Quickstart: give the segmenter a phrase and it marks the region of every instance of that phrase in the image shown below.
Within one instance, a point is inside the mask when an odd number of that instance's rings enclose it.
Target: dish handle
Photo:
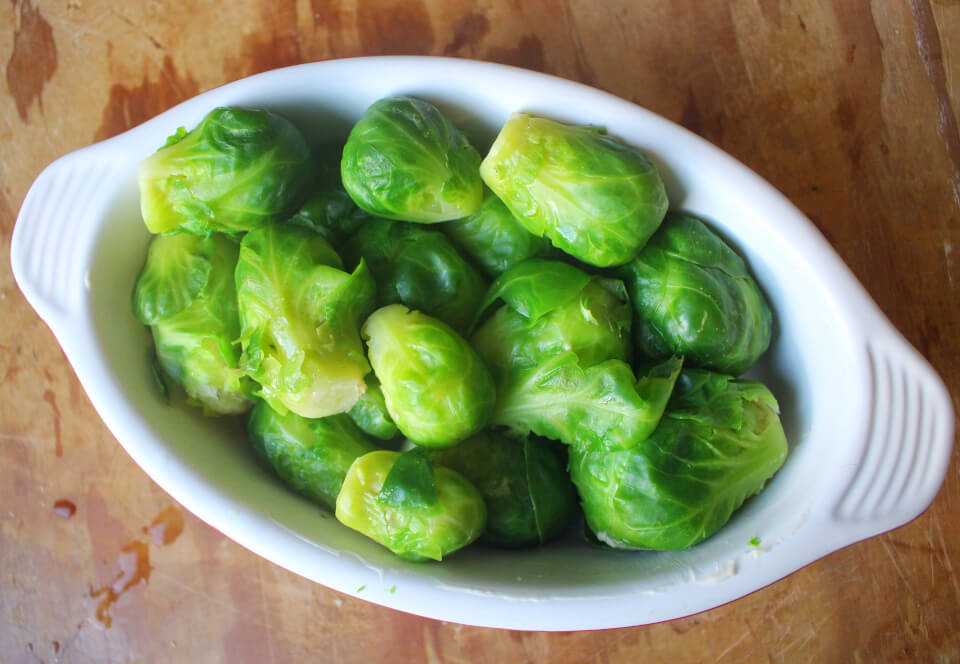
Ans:
[[[118,190],[119,184],[128,180],[132,172],[128,157],[111,148],[109,140],[69,154],[51,163],[36,179],[29,190],[18,215],[11,239],[11,266],[15,280],[31,305],[53,330],[65,329],[61,324],[73,318],[80,309],[88,284],[88,271],[99,218]]]
[[[949,393],[941,379],[928,362],[880,315],[867,337],[866,350],[870,386],[867,422],[862,447],[857,451],[859,462],[850,466],[855,468],[832,513],[833,523],[850,535],[868,536],[888,531],[914,519],[932,503],[942,483],[949,463],[954,433],[954,413]]]

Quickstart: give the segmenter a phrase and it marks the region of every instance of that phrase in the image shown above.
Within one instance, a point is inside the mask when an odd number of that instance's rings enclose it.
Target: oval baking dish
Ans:
[[[946,389],[932,368],[894,329],[814,226],[785,198],[745,166],[685,129],[621,99],[576,83],[505,66],[441,58],[401,57],[342,60],[302,65],[261,74],[206,92],[119,136],[67,155],[50,165],[32,185],[20,212],[12,238],[12,271],[26,298],[52,329],[100,416],[137,464],[178,502],[224,534],[274,563],[338,591],[407,612],[458,623],[528,630],[580,630],[638,625],[680,617],[728,602],[758,589],[839,548],[906,523],[930,505],[942,481],[951,449],[954,417]],[[138,211],[137,164],[181,126],[192,127],[212,108],[224,105],[264,107],[288,116],[314,142],[342,140],[370,102],[395,93],[422,97],[436,103],[484,149],[511,112],[524,111],[571,123],[596,124],[648,153],[661,168],[673,207],[706,219],[742,253],[775,309],[775,342],[754,374],[768,384],[779,400],[791,450],[785,466],[762,493],[746,505],[720,533],[686,552],[620,552],[589,544],[578,531],[544,549],[517,551],[471,548],[440,564],[406,563],[281,486],[248,452],[243,428],[169,406],[159,398],[148,364],[148,334],[131,312],[130,293],[145,256],[148,234]]]

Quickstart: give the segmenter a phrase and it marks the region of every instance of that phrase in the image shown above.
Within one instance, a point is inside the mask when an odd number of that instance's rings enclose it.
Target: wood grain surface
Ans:
[[[866,662],[960,661],[960,528],[956,458],[934,506],[906,527],[842,550],[757,593],[715,610],[663,624],[593,633],[522,633],[465,627],[408,616],[327,590],[257,558],[181,509],[133,463],[100,422],[53,337],[20,295],[9,270],[9,244],[13,223],[29,186],[44,166],[61,154],[124,131],[198,92],[255,72],[306,61],[371,54],[438,54],[510,63],[588,83],[676,120],[737,157],[774,184],[813,220],[898,328],[942,372],[956,405],[960,389],[960,133],[960,3],[953,0],[735,0],[730,2],[693,0],[483,0],[236,0],[228,4],[162,0],[14,0],[0,5],[0,159],[0,661],[8,662],[639,662],[763,661]]]

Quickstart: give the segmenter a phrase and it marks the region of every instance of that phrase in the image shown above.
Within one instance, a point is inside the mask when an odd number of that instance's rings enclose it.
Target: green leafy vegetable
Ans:
[[[619,270],[628,287],[636,314],[634,331],[637,350],[649,357],[660,358],[675,354],[684,355],[689,366],[698,366],[736,375],[748,370],[769,347],[772,330],[772,314],[768,304],[741,257],[703,223],[688,216],[670,214],[637,258]]]
[[[376,216],[410,222],[432,223],[455,219],[475,213],[481,204],[483,193],[479,172],[480,156],[467,139],[436,107],[425,101],[408,97],[393,97],[379,100],[369,107],[351,131],[343,153],[341,171],[344,187],[359,207]]]
[[[275,411],[264,402],[260,402],[252,411],[248,423],[248,433],[255,450],[275,471],[285,484],[295,491],[332,510],[349,467],[359,457],[378,448],[343,414],[315,419],[304,418],[292,412],[282,414]]]
[[[718,531],[747,498],[757,493],[782,465],[787,455],[787,444],[773,395],[762,384],[700,370],[685,370],[677,382],[676,391],[655,433],[642,443],[629,450],[606,450],[576,446],[570,450],[570,473],[580,495],[587,522],[599,539],[614,547],[665,550],[676,550],[695,545]]]
[[[201,234],[217,231],[235,234],[288,218],[303,202],[313,178],[313,169],[308,146],[297,128],[281,116],[267,111],[236,108],[217,108],[212,111],[190,132],[179,131],[159,150],[141,163],[139,179],[143,220],[152,233],[163,233],[178,230]]]
[[[380,384],[374,374],[370,373],[365,378],[367,388],[365,392],[348,412],[349,417],[366,433],[381,440],[392,440],[398,435],[399,431],[389,414]]]
[[[515,114],[505,124],[479,169],[484,182],[506,205],[525,228],[534,235],[548,237],[553,245],[583,262],[602,267],[621,265],[633,259],[662,221],[668,205],[665,189],[655,166],[643,153],[593,127],[571,126],[524,114]]]
[[[364,322],[362,333],[368,344],[369,360],[381,385],[389,413],[401,432],[414,443],[430,447],[442,447],[452,445],[476,432],[486,424],[492,411],[496,396],[492,378],[476,353],[464,339],[445,323],[399,304],[380,308]]]
[[[443,224],[439,227],[451,240],[491,277],[496,277],[514,265],[530,258],[540,257],[549,253],[551,246],[548,240],[534,235],[527,231],[498,197],[487,190],[480,208],[472,215]]]
[[[483,538],[493,544],[506,547],[521,547],[542,544],[559,535],[571,521],[576,511],[576,495],[556,445],[535,437],[514,440],[494,431],[486,431],[478,434],[451,448],[435,451],[433,455],[434,462],[460,472],[477,487],[487,505],[488,519]]]
[[[500,383],[556,354],[573,352],[585,368],[609,359],[629,360],[630,351],[631,312],[627,295],[622,283],[617,280],[591,276],[572,266],[560,262],[531,259],[512,268],[499,277],[490,288],[478,313],[486,311],[490,305],[501,299],[505,303],[472,335],[471,342]]]
[[[198,236],[184,235],[154,237],[150,245],[147,259],[133,293],[134,311],[141,322],[150,326],[154,340],[157,362],[163,375],[182,386],[191,402],[201,407],[209,414],[233,414],[245,412],[253,405],[251,399],[254,385],[239,367],[240,350],[236,344],[240,328],[233,276],[238,254],[238,245],[223,235]]]
[[[314,233],[290,225],[273,225],[247,233],[243,240],[236,272],[236,281],[242,327],[240,338],[243,347],[242,366],[260,386],[259,394],[277,411],[290,410],[305,417],[322,417],[350,410],[366,389],[364,377],[370,370],[359,335],[359,324],[374,307],[374,282],[363,262],[351,273],[342,271],[340,259],[326,240]]]
[[[378,500],[382,505],[402,509],[421,509],[428,510],[438,504],[438,497],[432,464],[428,454],[423,448],[415,448],[400,454],[389,471],[378,495]]]
[[[486,507],[477,489],[458,472],[439,466],[426,466],[431,471],[436,500],[412,498],[423,490],[423,465],[415,458],[410,462],[417,470],[394,475],[392,471],[402,455],[396,452],[383,450],[369,453],[357,459],[349,469],[336,503],[336,517],[343,524],[373,539],[404,559],[415,561],[432,559],[437,561],[474,541],[483,531],[486,519]],[[383,493],[385,486],[392,497],[386,499]],[[394,498],[398,493],[404,497],[398,500]],[[392,488],[387,487],[388,479]]]
[[[440,319],[460,331],[466,330],[486,291],[487,284],[477,271],[462,257],[442,233],[414,224],[377,219],[372,219],[356,232],[344,247],[344,254],[348,261],[355,264],[362,258],[368,265],[377,283],[377,301],[379,306],[400,303]]]

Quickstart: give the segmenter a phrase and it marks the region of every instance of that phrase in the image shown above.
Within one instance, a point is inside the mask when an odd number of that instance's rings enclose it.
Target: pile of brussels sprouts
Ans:
[[[409,560],[440,559],[478,539],[503,547],[539,546],[569,529],[581,510],[593,539],[616,548],[674,550],[691,546],[714,534],[783,465],[788,449],[774,397],[760,382],[737,378],[754,364],[770,344],[772,316],[767,302],[739,256],[700,220],[667,211],[668,199],[656,167],[643,153],[592,126],[570,126],[520,113],[507,121],[484,159],[443,112],[419,98],[380,99],[366,111],[342,146],[312,148],[292,123],[265,109],[216,108],[192,132],[181,129],[140,166],[142,218],[154,236],[133,296],[135,314],[153,333],[158,381],[210,415],[247,415],[253,450],[292,490],[335,512],[337,519]]]

